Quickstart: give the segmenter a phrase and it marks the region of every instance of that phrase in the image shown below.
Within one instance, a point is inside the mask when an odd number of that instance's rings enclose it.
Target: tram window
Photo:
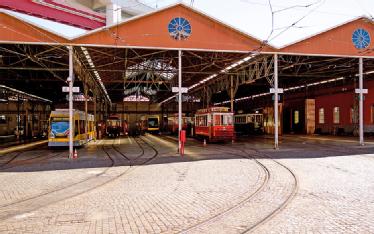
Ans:
[[[201,125],[199,126],[207,126],[207,116],[200,116],[201,120],[200,121]]]
[[[207,126],[207,116],[199,116],[199,126]]]
[[[235,117],[235,123],[244,123],[245,118],[244,116],[244,120],[243,121],[243,117]]]
[[[221,117],[223,116],[219,115],[214,115],[214,125],[221,125],[222,122]]]
[[[338,107],[334,107],[333,112],[333,123],[335,124],[339,124],[340,122],[340,108]]]
[[[74,129],[75,136],[77,136],[79,133],[79,127],[78,120],[75,120],[75,124]]]
[[[325,122],[324,108],[320,108],[319,111],[319,124],[324,124]]]
[[[227,122],[228,125],[232,125],[233,120],[233,116],[229,115],[226,116]]]
[[[85,132],[85,122],[82,120],[79,121],[80,134],[86,133]]]
[[[214,120],[214,125],[219,126],[223,126],[232,125],[232,116],[228,115],[215,115],[214,119],[215,121]]]
[[[0,115],[0,124],[6,124],[7,120],[6,122],[6,116],[4,115]]]

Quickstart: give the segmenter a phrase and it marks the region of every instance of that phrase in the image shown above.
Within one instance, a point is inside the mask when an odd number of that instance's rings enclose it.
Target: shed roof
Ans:
[[[273,47],[265,44],[260,40],[201,12],[182,3],[178,3],[155,11],[131,18],[120,23],[109,27],[104,27],[91,31],[71,40],[75,44],[101,46],[130,47],[135,47],[159,49],[175,49],[179,48],[193,50],[244,52],[248,52],[260,50],[269,51],[274,51]],[[169,22],[176,17],[182,17],[188,20],[192,28],[192,34],[185,40],[175,40],[169,35],[168,28]]]
[[[346,56],[355,57],[353,56],[374,57],[374,45],[373,41],[374,37],[374,21],[368,18],[363,16],[349,21],[304,39],[280,48],[280,52],[289,53],[291,54],[310,55]],[[353,32],[358,29],[364,29],[372,36],[371,41],[368,47],[364,49],[357,49],[354,45],[352,38]]]

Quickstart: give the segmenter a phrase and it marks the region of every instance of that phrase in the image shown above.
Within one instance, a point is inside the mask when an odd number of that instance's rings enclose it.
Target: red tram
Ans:
[[[233,117],[233,113],[229,111],[229,108],[225,107],[210,107],[212,108],[202,109],[198,110],[195,116],[195,133],[196,137],[208,140],[209,141],[228,141],[233,139],[234,135]]]
[[[116,115],[112,115],[111,117],[110,115],[106,122],[106,135],[109,137],[119,137],[121,133],[122,127],[122,125],[120,117]]]

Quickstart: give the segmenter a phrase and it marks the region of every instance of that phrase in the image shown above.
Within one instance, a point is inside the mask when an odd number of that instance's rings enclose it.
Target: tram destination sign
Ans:
[[[73,93],[79,93],[80,91],[80,87],[73,87]],[[62,92],[69,92],[69,87],[67,86],[63,86],[62,88]]]

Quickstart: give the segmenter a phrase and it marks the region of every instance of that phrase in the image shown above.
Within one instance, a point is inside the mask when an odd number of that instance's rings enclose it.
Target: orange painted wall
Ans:
[[[39,42],[48,43],[65,43],[68,41],[64,38],[42,29],[30,24],[4,13],[0,13],[0,41],[13,42],[18,42],[35,43]]]
[[[295,53],[316,54],[346,55],[355,56],[374,56],[374,26],[373,22],[368,20],[364,18],[359,19],[351,22],[341,26],[302,41],[291,45],[281,49],[281,52]],[[355,48],[352,39],[352,35],[354,31],[359,28],[362,28],[366,30],[370,33],[371,38],[371,42],[368,48],[370,50],[359,50]]]
[[[170,8],[133,20],[124,23],[106,30],[99,31],[90,35],[84,36],[76,39],[73,43],[82,44],[99,44],[127,46],[177,48],[194,48],[212,50],[234,50],[247,51],[257,49],[261,44],[261,42],[247,36],[223,25],[183,5],[177,5]],[[175,40],[169,35],[168,28],[169,22],[176,17],[183,17],[189,21],[192,27],[192,32],[189,38],[185,40]]]

